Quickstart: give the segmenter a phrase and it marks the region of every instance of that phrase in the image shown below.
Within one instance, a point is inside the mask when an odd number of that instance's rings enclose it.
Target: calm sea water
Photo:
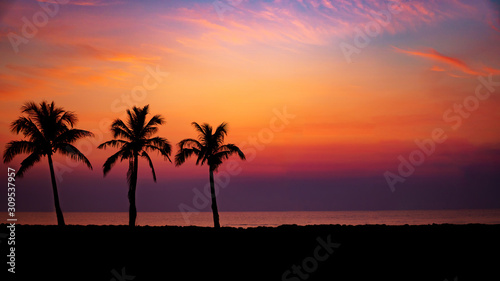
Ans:
[[[398,225],[407,224],[411,225],[440,224],[446,223],[455,224],[479,223],[486,224],[500,224],[500,209],[488,210],[415,210],[381,211],[338,211],[316,212],[312,211],[302,212],[220,212],[220,221],[222,226],[238,227],[277,226],[285,224],[309,225],[318,224],[337,224],[354,225],[375,224]],[[186,226],[190,225],[201,226],[213,226],[212,212],[189,213],[171,212],[139,212],[137,219],[137,225],[161,226],[168,225]],[[66,224],[85,225],[128,225],[128,212],[66,212],[64,214]],[[26,224],[53,225],[57,224],[55,212],[16,212],[17,224]],[[2,223],[6,223],[7,213],[2,212]]]

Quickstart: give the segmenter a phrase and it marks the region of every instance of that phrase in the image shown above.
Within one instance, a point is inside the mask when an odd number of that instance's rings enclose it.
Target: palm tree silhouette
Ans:
[[[94,136],[91,132],[73,128],[77,121],[76,115],[72,111],[67,111],[60,107],[55,107],[54,102],[48,104],[45,100],[38,105],[33,102],[28,102],[21,107],[22,112],[28,116],[21,116],[11,124],[11,131],[17,134],[21,133],[29,140],[12,141],[7,144],[4,153],[3,161],[6,163],[10,162],[16,155],[26,153],[31,154],[21,162],[21,166],[17,172],[16,177],[23,177],[24,173],[36,163],[40,161],[43,156],[47,156],[50,170],[57,221],[59,226],[65,226],[63,214],[60,206],[56,182],[53,165],[52,155],[58,152],[69,157],[74,160],[83,162],[92,170],[91,162],[75,147],[71,144],[82,138]]]
[[[209,167],[211,194],[212,203],[211,208],[212,208],[214,223],[214,228],[220,228],[219,218],[214,185],[214,178],[213,173],[217,171],[223,160],[228,159],[233,153],[237,153],[242,160],[245,160],[245,155],[235,144],[224,144],[224,139],[227,134],[227,123],[220,124],[214,132],[209,124],[205,123],[200,126],[198,123],[194,122],[192,124],[198,132],[198,140],[192,139],[184,139],[178,143],[179,151],[175,157],[175,162],[176,166],[182,165],[190,156],[195,155],[197,156],[196,165],[206,163]]]
[[[158,131],[158,126],[165,123],[164,118],[160,115],[155,115],[146,123],[146,117],[149,112],[149,104],[143,108],[133,107],[132,110],[127,110],[128,118],[125,123],[121,119],[117,119],[111,124],[111,129],[114,139],[103,143],[98,146],[99,149],[104,149],[108,146],[119,148],[119,151],[108,158],[103,166],[103,172],[105,177],[118,159],[122,160],[129,160],[129,168],[127,174],[127,179],[129,186],[128,197],[130,205],[129,210],[129,226],[134,227],[137,215],[135,200],[137,183],[138,165],[138,156],[142,157],[147,160],[152,171],[153,178],[156,183],[156,175],[151,158],[147,152],[156,151],[158,152],[171,162],[169,156],[171,153],[171,146],[166,138],[158,137],[150,137]]]

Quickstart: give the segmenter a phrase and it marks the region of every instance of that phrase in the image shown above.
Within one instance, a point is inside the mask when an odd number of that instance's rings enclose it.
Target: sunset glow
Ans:
[[[1,3],[0,53],[1,145],[22,138],[10,132],[9,124],[20,115],[20,106],[27,101],[51,101],[77,114],[79,121],[76,127],[91,131],[96,135],[77,144],[93,165],[92,171],[61,156],[57,157],[62,208],[67,211],[126,211],[126,162],[120,163],[103,180],[102,165],[114,150],[97,150],[99,144],[112,138],[109,129],[112,120],[125,117],[125,109],[149,104],[151,114],[161,114],[166,120],[157,135],[167,138],[173,146],[184,138],[196,137],[190,122],[217,124],[227,121],[229,130],[226,141],[240,146],[250,160],[236,164],[241,171],[220,192],[219,210],[305,210],[439,208],[498,208],[500,153],[500,11],[497,2],[456,0],[436,1],[325,1],[309,0],[287,1],[113,1],[87,0],[65,1],[22,1]],[[139,166],[138,208],[143,211],[178,211],[180,203],[192,204],[193,188],[202,188],[207,181],[207,168],[194,165],[193,160],[178,168],[154,154],[157,183],[152,182],[146,161]],[[46,211],[52,208],[47,162],[43,160],[19,180],[20,208],[27,211]],[[395,193],[389,188],[384,172],[398,173],[399,156],[408,159],[421,141],[432,139],[435,128],[444,131],[443,143],[434,142],[434,148],[405,180],[396,184]],[[9,166],[17,167],[24,158],[19,155]],[[109,198],[118,198],[116,204],[109,204]]]

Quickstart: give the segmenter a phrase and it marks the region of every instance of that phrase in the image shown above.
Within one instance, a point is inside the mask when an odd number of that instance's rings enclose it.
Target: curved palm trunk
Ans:
[[[48,159],[51,176],[54,200],[55,208],[58,224],[60,226],[64,226],[65,224],[63,215],[62,211],[60,207],[56,181],[55,176],[51,154],[48,154]]]
[[[210,183],[212,203],[211,208],[212,208],[214,223],[214,228],[220,228],[219,217],[217,204],[216,199],[215,189],[214,184],[214,179],[213,172],[212,168],[209,168],[210,176]]]
[[[135,227],[136,219],[137,215],[136,204],[136,188],[137,184],[138,162],[138,156],[134,153],[134,158],[133,169],[131,177],[128,195],[130,205],[129,210],[129,226],[131,227]]]

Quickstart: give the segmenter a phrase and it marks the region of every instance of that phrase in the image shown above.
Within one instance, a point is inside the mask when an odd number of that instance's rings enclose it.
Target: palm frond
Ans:
[[[103,143],[98,146],[98,149],[106,149],[107,146],[109,146],[117,148],[123,147],[125,145],[129,143],[129,142],[122,140],[111,140]]]
[[[171,152],[171,146],[169,143],[165,143],[162,145],[153,145],[145,144],[142,149],[148,152],[155,151],[159,153],[163,156],[170,156]]]
[[[200,149],[203,145],[197,140],[191,138],[187,138],[187,139],[182,140],[178,143],[179,149],[184,148],[189,148],[194,147]]]
[[[145,127],[155,126],[164,124],[165,123],[165,119],[159,114],[153,116]]]
[[[22,140],[20,141],[12,141],[7,144],[4,152],[3,159],[4,163],[8,163],[17,155],[25,153],[32,153],[36,150],[37,146],[34,142]]]
[[[70,125],[68,126],[72,127],[77,123],[78,119],[74,112],[70,111],[65,111],[61,108],[58,109],[62,112],[54,112],[56,116],[61,116],[57,118],[57,123],[61,125],[61,126],[65,126]]]
[[[115,164],[118,159],[121,158],[123,159],[124,150],[123,148],[108,158],[103,165],[103,175],[106,176],[107,174]]]
[[[77,121],[77,117],[73,112],[64,110],[62,107],[56,107],[54,102],[41,101],[41,103],[27,102],[21,108],[21,112],[28,116],[21,116],[11,124],[11,131],[17,134],[21,133],[29,140],[14,141],[7,144],[4,154],[4,161],[10,162],[15,155],[23,153],[31,153],[22,163],[17,175],[21,175],[34,164],[39,161],[42,156],[50,154],[54,151],[58,151],[73,158],[71,159],[84,162],[89,168],[93,168],[88,160],[78,149],[70,144],[81,138],[93,136],[91,132],[72,128]]]
[[[137,120],[136,107],[133,107],[131,111],[131,109],[127,109],[127,113],[128,117],[125,121],[127,126],[130,130],[131,132],[131,136],[137,135],[138,132],[136,130],[137,125]]]
[[[218,147],[224,143],[224,139],[227,134],[227,124],[226,122],[222,122],[217,128],[212,137],[213,138],[213,142],[214,144],[216,143]]]
[[[93,169],[91,164],[89,160],[86,158],[84,154],[79,151],[76,147],[68,143],[57,143],[55,147],[56,152],[58,152],[64,155],[69,156],[72,160],[84,162],[88,168],[92,170]]]
[[[146,139],[144,142],[145,145],[151,145],[161,147],[165,145],[166,144],[170,145],[167,139],[162,137],[154,137],[152,138]]]
[[[235,153],[243,160],[246,160],[244,153],[234,144],[224,144],[224,140],[227,133],[227,123],[224,122],[219,125],[212,135],[212,128],[209,124],[205,123],[201,125],[193,121],[192,124],[198,133],[198,137],[199,141],[192,139],[185,139],[178,143],[179,151],[176,155],[175,160],[177,166],[181,165],[188,158],[194,154],[197,155],[196,165],[208,164],[211,171],[216,171],[223,161],[229,158],[229,156]]]
[[[113,123],[111,129],[114,139],[101,144],[98,148],[105,148],[109,146],[115,147],[119,147],[121,150],[110,157],[103,166],[104,173],[106,174],[118,159],[122,160],[129,160],[129,168],[127,174],[127,179],[129,186],[133,183],[134,169],[138,163],[134,163],[139,155],[140,156],[147,159],[152,170],[154,179],[156,182],[156,176],[152,162],[148,152],[153,151],[158,152],[170,161],[171,146],[167,139],[160,137],[147,138],[159,131],[157,126],[165,123],[161,115],[155,115],[146,123],[146,118],[149,112],[149,104],[141,108],[135,106],[127,110],[127,118],[123,121],[117,118]],[[128,141],[115,139],[119,137],[127,139]]]
[[[121,119],[115,119],[111,126],[111,130],[114,138],[122,137],[131,140],[134,138],[134,134],[130,127],[125,124]]]
[[[165,158],[172,162],[169,156],[171,155],[172,149],[171,145],[167,139],[160,137],[154,137],[156,138],[152,138],[145,141],[143,148],[144,149],[148,151],[156,151],[160,153]]]
[[[41,110],[36,103],[35,103],[31,101],[30,102],[26,102],[21,108],[21,112],[24,113],[28,114],[31,118],[33,118],[35,122],[38,122],[39,121],[39,117],[42,115]],[[46,104],[46,102],[44,101],[40,104]]]
[[[209,148],[212,147],[212,128],[208,123],[204,123],[201,125],[204,130],[205,133],[204,134],[202,137],[203,141],[204,139],[205,146],[206,144]]]
[[[234,152],[228,151],[220,151],[214,154],[210,157],[210,161],[214,161],[218,159],[223,160],[225,160],[229,158]]]
[[[42,133],[34,122],[29,118],[22,116],[16,120],[12,122],[10,126],[13,133],[19,134],[20,132],[25,136],[29,138],[34,141],[37,140],[37,141],[41,141],[45,139],[44,135]]]
[[[143,128],[141,132],[140,133],[140,137],[143,138],[147,138],[157,133],[159,129],[158,128],[158,127],[153,126],[151,127]]]
[[[124,160],[132,158],[134,154],[134,149],[135,143],[131,142],[126,144],[120,149],[124,151],[123,152],[121,156],[120,161],[124,161]]]
[[[134,106],[133,109],[135,117],[136,117],[133,123],[134,125],[132,128],[135,134],[135,136],[141,136],[141,133],[145,126],[146,122],[146,116],[149,112],[149,105],[147,105],[142,108],[139,108]]]
[[[208,152],[208,148],[205,144],[205,146],[202,146],[201,150],[200,148],[200,153],[196,156],[198,156],[196,161],[196,165],[200,164],[202,165],[207,161],[208,157],[210,154]]]
[[[144,127],[142,130],[141,135],[141,136],[146,138],[154,134],[158,131],[158,127],[156,127],[165,123],[164,118],[160,115],[156,115],[152,117]]]
[[[60,107],[55,107],[54,101],[49,104],[44,100],[39,106],[36,112],[36,119],[41,131],[47,140],[53,140],[61,133],[69,129],[68,126],[69,124],[72,128],[72,121],[76,121],[76,116],[72,112],[68,112],[68,116],[64,117],[66,111]],[[63,118],[61,121],[61,115]]]
[[[237,154],[242,160],[246,159],[244,154],[236,145],[232,144],[227,144],[219,147],[217,151],[209,157],[208,162],[208,163],[212,170],[213,170],[217,171],[218,167],[222,164],[223,160],[227,160],[232,154]]]
[[[205,133],[202,127],[196,122],[192,122],[191,124],[193,125],[198,132],[203,134]]]
[[[146,158],[144,159],[148,160],[149,165],[152,171],[153,179],[155,183],[156,181],[156,177],[154,167],[151,159],[148,154],[144,151],[143,151],[141,155],[141,157]]]
[[[211,142],[212,128],[209,124],[205,123],[204,123],[201,125],[195,122],[192,122],[192,124],[198,132],[198,138],[201,142],[202,143],[206,145]]]
[[[70,129],[66,131],[57,136],[55,140],[53,141],[56,143],[72,143],[82,138],[87,137],[94,137],[94,133],[85,130],[77,129]]]
[[[182,165],[188,158],[194,154],[194,155],[198,155],[200,151],[196,148],[183,148],[179,150],[179,151],[175,156],[175,165],[178,166]]]
[[[203,156],[202,152],[204,148],[204,146],[197,140],[189,138],[182,140],[177,144],[179,151],[175,158],[176,166],[178,166],[182,164],[194,153],[198,158]],[[198,164],[199,160],[198,162],[197,160],[197,166]]]
[[[244,154],[239,147],[233,144],[227,144],[220,146],[219,149],[220,152],[225,151],[231,152],[231,154],[236,153],[242,160],[246,160],[246,158]]]
[[[36,163],[40,161],[42,155],[37,151],[35,151],[32,153],[26,158],[21,162],[21,165],[16,174],[16,177],[22,178],[23,177],[25,172],[29,169]]]

